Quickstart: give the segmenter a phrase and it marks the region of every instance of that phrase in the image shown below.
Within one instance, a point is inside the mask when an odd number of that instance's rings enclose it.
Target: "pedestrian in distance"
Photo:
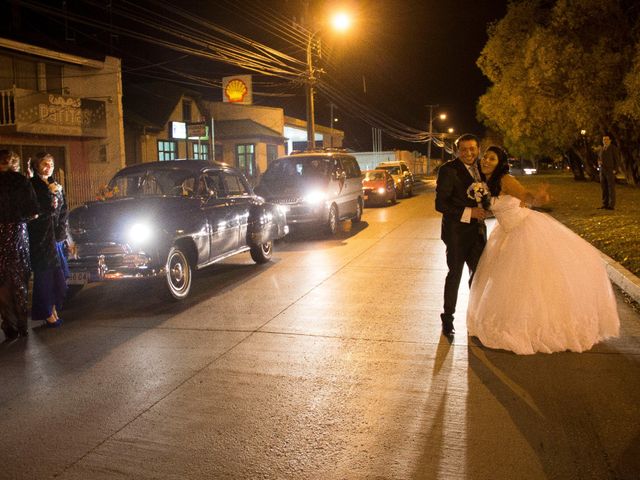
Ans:
[[[31,316],[33,320],[44,320],[47,327],[59,327],[62,323],[59,313],[62,307],[66,292],[66,282],[64,270],[66,260],[60,248],[66,234],[66,201],[61,187],[52,177],[54,166],[54,159],[49,153],[39,153],[33,162],[34,176],[31,180],[32,185],[38,199],[38,218],[29,222],[28,226],[32,267],[34,274],[34,280]]]
[[[599,153],[598,157],[599,175],[602,192],[602,204],[599,208],[601,209],[614,210],[616,201],[615,180],[616,171],[620,162],[620,152],[617,146],[613,144],[610,134],[605,133],[602,138],[603,145]]]
[[[28,283],[30,275],[29,243],[27,229],[27,220],[37,214],[38,208],[36,196],[29,180],[19,173],[20,159],[14,152],[2,149],[0,153],[0,209],[0,316],[2,320],[1,327],[8,341],[14,339],[19,335],[24,337],[28,335]]]
[[[442,214],[441,237],[446,246],[446,257],[448,269],[444,289],[444,307],[441,316],[442,332],[447,338],[455,333],[453,322],[457,302],[459,286],[465,263],[470,273],[469,281],[471,285],[477,264],[486,243],[486,228],[484,222],[487,213],[474,196],[474,190],[479,191],[482,187],[483,179],[478,167],[479,141],[475,135],[465,134],[456,139],[457,158],[447,162],[439,168],[436,185],[435,209]]]
[[[548,353],[566,351],[582,352],[589,349],[598,341],[619,335],[619,321],[615,296],[599,252],[582,238],[548,215],[525,207],[549,202],[549,195],[544,188],[535,193],[528,191],[510,174],[506,151],[499,147],[490,147],[482,158],[481,169],[486,178],[490,193],[490,208],[497,221],[478,264],[471,289],[467,311],[467,326],[469,335],[475,336],[487,347],[509,350],[518,354]]]

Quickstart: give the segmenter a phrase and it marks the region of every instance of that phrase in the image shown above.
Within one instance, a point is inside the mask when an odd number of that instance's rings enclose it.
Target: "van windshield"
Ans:
[[[327,177],[332,173],[334,160],[329,158],[321,157],[305,157],[301,158],[283,158],[272,161],[264,175],[264,180],[271,180],[296,177],[308,179],[316,178],[318,179]]]

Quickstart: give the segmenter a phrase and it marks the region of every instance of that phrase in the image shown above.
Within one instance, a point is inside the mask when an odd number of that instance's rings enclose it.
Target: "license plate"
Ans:
[[[89,282],[89,278],[90,276],[88,272],[71,272],[70,277],[67,282],[70,285],[84,285],[88,283]]]
[[[368,195],[364,195],[364,199],[365,201],[368,200]]]

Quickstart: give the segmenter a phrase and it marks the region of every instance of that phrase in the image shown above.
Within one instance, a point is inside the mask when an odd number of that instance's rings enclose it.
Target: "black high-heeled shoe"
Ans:
[[[63,323],[63,322],[62,318],[58,318],[55,322],[50,322],[47,320],[45,320],[45,327],[48,328],[56,328],[60,327]]]

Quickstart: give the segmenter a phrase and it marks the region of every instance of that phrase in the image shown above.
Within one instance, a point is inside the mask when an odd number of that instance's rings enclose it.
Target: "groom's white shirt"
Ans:
[[[474,180],[474,181],[478,181],[479,175],[475,162],[473,165],[468,165],[463,162],[464,165]],[[461,223],[471,223],[471,215],[472,209],[466,206],[460,219]]]

